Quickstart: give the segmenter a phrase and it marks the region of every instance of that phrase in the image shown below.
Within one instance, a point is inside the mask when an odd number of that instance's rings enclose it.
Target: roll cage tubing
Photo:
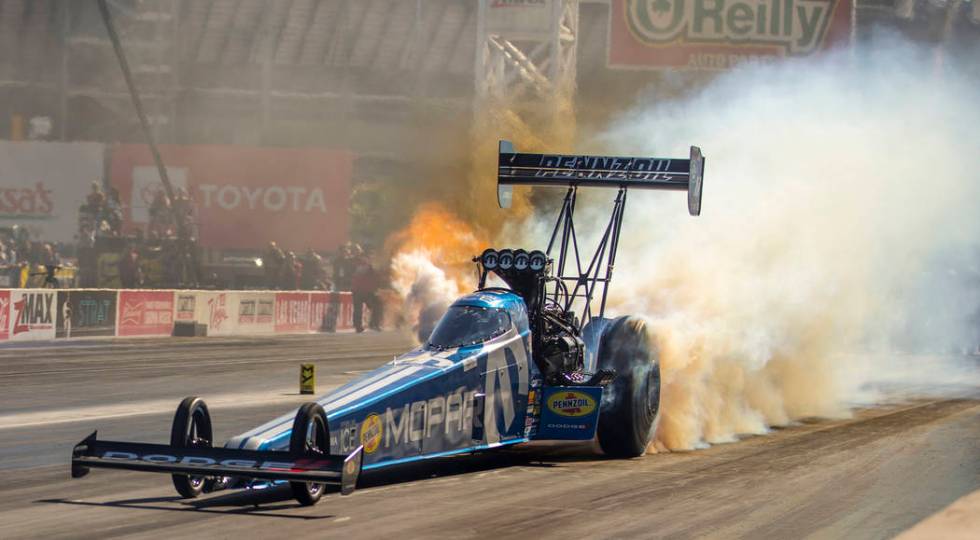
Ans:
[[[542,299],[553,303],[567,313],[573,310],[577,301],[582,301],[578,324],[583,325],[595,317],[603,317],[615,264],[627,197],[629,188],[679,191],[687,191],[689,213],[693,216],[700,216],[704,166],[705,159],[699,147],[691,146],[689,159],[517,153],[510,141],[500,141],[498,159],[498,203],[503,209],[511,206],[513,185],[561,186],[567,187],[563,203],[551,235],[546,252],[550,258],[558,240],[557,263],[554,276],[545,277]],[[587,266],[584,265],[574,220],[577,192],[580,186],[618,188],[610,218]],[[598,299],[598,310],[593,310],[593,301]],[[551,293],[547,290],[549,282],[554,284]],[[574,269],[570,263],[574,256]]]
[[[555,274],[551,279],[555,281],[554,290],[545,294],[565,312],[572,310],[576,300],[582,300],[579,322],[583,325],[595,316],[603,317],[615,263],[627,196],[627,187],[620,187],[614,201],[611,216],[587,266],[583,266],[583,260],[575,227],[574,214],[577,197],[577,186],[572,186],[567,189],[564,200],[549,241],[546,253],[550,258],[557,239],[559,244]],[[593,301],[598,293],[602,294],[597,313],[593,314]],[[569,261],[574,256],[574,269],[569,268]]]

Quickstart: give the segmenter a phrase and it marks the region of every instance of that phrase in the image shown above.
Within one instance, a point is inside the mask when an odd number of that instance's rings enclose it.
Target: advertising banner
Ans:
[[[245,334],[262,333],[271,333],[275,331],[274,323],[275,313],[275,293],[258,293],[245,292],[236,294],[237,298],[237,323],[238,331]]]
[[[611,0],[608,51],[608,66],[616,68],[643,69],[700,69],[719,70],[731,68],[743,62],[765,62],[784,57],[807,56],[850,41],[852,0]]]
[[[301,333],[309,331],[311,310],[310,293],[302,292],[277,292],[275,296],[275,315],[274,328],[276,333]]]
[[[194,292],[187,291],[180,291],[175,293],[176,300],[175,313],[175,320],[180,321],[196,321],[196,314],[197,298]],[[203,320],[198,322],[204,322]]]
[[[117,291],[111,290],[58,290],[57,295],[58,303],[56,337],[63,338],[97,336],[111,336],[115,335],[117,301]]]
[[[168,146],[161,146],[162,157],[176,186],[185,188],[195,203],[198,234],[202,247],[222,249],[262,249],[272,240],[284,248],[296,251],[312,248],[319,250],[334,250],[348,239],[349,210],[353,156],[350,152],[312,148],[270,148],[220,145]],[[149,217],[148,209],[158,191],[162,189],[151,155],[145,145],[118,145],[111,147],[110,180],[127,206],[124,215],[125,228],[144,228]]]
[[[225,335],[232,335],[237,333],[237,317],[233,316],[237,313],[237,293],[225,292],[193,291],[195,308],[193,320],[207,325],[208,336]]]
[[[309,331],[315,332],[329,329],[331,322],[335,321],[334,330],[353,330],[353,308],[351,292],[314,292],[310,294],[311,302],[310,306],[311,312],[309,323]]]
[[[121,290],[119,294],[119,306],[118,328],[117,332],[119,336],[168,336],[172,334],[175,308],[175,291]]]
[[[104,145],[96,143],[66,143],[31,141],[0,141],[0,226],[8,227],[14,225],[26,227],[35,238],[56,242],[72,242],[78,230],[78,212],[93,181],[102,182]]]
[[[10,290],[0,290],[0,341],[9,339],[10,335],[11,302]]]
[[[9,340],[26,340],[53,339],[55,335],[57,301],[57,292],[52,289],[14,289],[9,292],[11,309],[9,318],[10,324]]]

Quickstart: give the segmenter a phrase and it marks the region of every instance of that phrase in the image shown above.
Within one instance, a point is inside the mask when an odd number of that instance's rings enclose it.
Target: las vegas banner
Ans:
[[[640,69],[728,69],[744,62],[765,62],[787,57],[809,56],[841,44],[850,43],[852,0],[611,0],[608,53],[608,66],[615,68]]]

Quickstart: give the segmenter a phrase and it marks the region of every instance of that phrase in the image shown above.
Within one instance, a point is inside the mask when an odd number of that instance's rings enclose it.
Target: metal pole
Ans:
[[[60,138],[63,142],[67,140],[68,107],[68,57],[70,49],[70,44],[68,43],[70,32],[70,18],[71,12],[69,2],[66,0],[62,2],[62,44],[60,83],[60,124],[59,128]]]
[[[262,25],[263,35],[262,37],[263,43],[261,90],[260,102],[261,118],[260,144],[264,145],[268,143],[268,135],[270,119],[270,110],[271,106],[270,95],[272,80],[272,67],[274,51],[273,35],[274,29],[272,25],[273,20],[272,17],[265,17]]]
[[[171,201],[175,201],[174,191],[145,114],[143,106],[134,82],[118,35],[114,26],[106,0],[96,0],[121,69],[143,132],[155,163],[166,194]],[[196,283],[198,276],[196,248],[191,244],[191,238],[183,220],[172,203],[171,213],[176,229],[179,255],[176,264],[181,266],[181,276],[186,269],[191,281]]]
[[[175,198],[174,191],[161,157],[144,111],[142,103],[134,82],[120,40],[113,23],[106,0],[96,0],[120,66],[143,132],[157,168],[166,193],[172,202]],[[181,240],[186,238],[183,222],[171,207],[178,236]]]
[[[478,103],[487,97],[487,42],[488,38],[486,30],[486,24],[487,0],[477,0],[477,7],[476,49],[475,54],[474,64],[475,87],[476,99]],[[479,107],[474,107],[475,112]]]

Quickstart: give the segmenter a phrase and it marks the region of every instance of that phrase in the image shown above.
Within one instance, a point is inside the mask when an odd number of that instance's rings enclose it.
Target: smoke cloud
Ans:
[[[613,313],[645,315],[659,344],[663,374],[662,417],[655,444],[656,449],[690,449],[758,433],[802,418],[846,416],[850,407],[915,381],[978,384],[978,363],[953,365],[942,357],[897,355],[912,348],[934,352],[977,346],[976,319],[969,321],[980,305],[980,172],[980,103],[976,98],[976,82],[936,68],[929,55],[909,45],[890,43],[865,53],[845,52],[816,59],[742,68],[725,74],[686,100],[660,102],[651,94],[591,143],[623,155],[685,156],[688,144],[699,144],[707,156],[702,217],[687,217],[685,198],[671,193],[631,192],[612,292]]]
[[[692,218],[686,214],[686,198],[676,193],[631,191],[607,315],[640,314],[655,338],[662,368],[662,415],[652,451],[692,449],[733,440],[810,417],[841,417],[861,403],[980,388],[977,358],[946,356],[951,349],[961,353],[980,343],[980,103],[976,98],[977,81],[936,62],[931,50],[891,41],[870,48],[766,65],[742,65],[681,98],[661,99],[653,89],[599,134],[580,140],[578,152],[685,157],[691,144],[700,146],[707,157],[702,217]],[[395,237],[393,276],[410,312],[443,305],[473,285],[468,258],[489,245],[542,249],[554,217],[550,211],[535,214],[525,198],[505,220],[493,205],[495,141],[513,136],[522,150],[566,151],[568,132],[557,139],[488,123],[475,141],[494,141],[494,145],[472,149],[473,172],[441,198],[444,205],[424,205],[411,226]],[[579,235],[601,234],[614,192],[583,189],[576,217]]]

